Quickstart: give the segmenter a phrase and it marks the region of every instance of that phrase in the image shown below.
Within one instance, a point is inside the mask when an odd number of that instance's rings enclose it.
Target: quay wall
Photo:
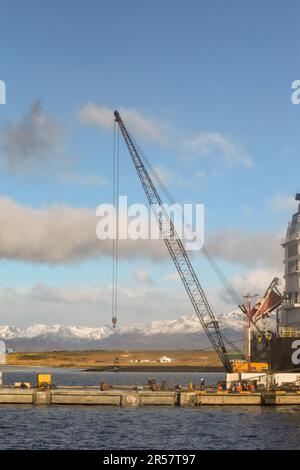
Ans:
[[[0,389],[0,405],[11,404],[54,405],[107,405],[124,407],[157,405],[160,406],[186,406],[195,407],[213,405],[223,406],[242,405],[246,406],[251,405],[260,405],[264,406],[273,405],[300,405],[300,393],[294,392],[263,392],[259,393],[245,392],[240,393],[216,392],[194,391],[159,391],[124,389],[113,389],[105,391],[96,388],[64,387],[50,389],[26,388],[28,389],[1,386]]]

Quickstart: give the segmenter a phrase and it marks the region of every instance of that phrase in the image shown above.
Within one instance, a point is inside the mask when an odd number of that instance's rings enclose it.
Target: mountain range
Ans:
[[[51,325],[35,324],[23,330],[13,326],[0,326],[0,339],[4,340],[7,346],[17,351],[91,350],[112,349],[197,349],[207,347],[209,342],[201,327],[200,323],[196,315],[186,315],[174,320],[157,320],[144,324],[118,327],[115,332],[111,326],[94,327],[56,324]],[[219,323],[223,333],[231,340],[242,339],[244,320],[242,313],[235,310],[219,316]]]

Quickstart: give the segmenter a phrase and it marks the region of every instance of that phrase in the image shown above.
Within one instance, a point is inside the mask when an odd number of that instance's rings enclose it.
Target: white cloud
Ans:
[[[167,184],[174,180],[174,173],[169,169],[162,165],[158,165],[153,168],[156,174],[162,182],[163,184]]]
[[[260,294],[258,296],[262,296],[274,277],[280,277],[280,273],[275,269],[258,268],[250,271],[242,275],[237,275],[232,278],[231,283],[235,289],[239,291],[242,295],[248,292]]]
[[[166,135],[167,131],[167,124],[163,122],[146,117],[133,108],[121,108],[118,109],[122,118],[128,127],[133,133],[134,135],[165,145],[168,139]],[[97,126],[101,128],[110,129],[113,127],[114,118],[113,114],[114,110],[104,106],[92,103],[88,103],[79,111],[79,119],[85,124]]]
[[[242,305],[245,301],[243,297],[246,293],[258,294],[258,297],[254,298],[252,302],[258,301],[263,295],[274,277],[278,277],[282,280],[282,285],[279,286],[279,290],[283,291],[283,280],[280,275],[282,274],[282,270],[280,271],[275,268],[271,268],[261,267],[249,270],[241,274],[235,274],[232,278],[228,278],[229,283],[233,288],[238,297],[234,300],[228,290],[219,282],[218,285],[205,289],[206,295],[216,315],[223,314],[231,310],[236,310],[238,306],[237,302]]]
[[[76,208],[63,205],[53,205],[48,207],[38,208],[23,206],[8,198],[2,197],[0,201],[0,258],[41,263],[47,263],[58,264],[78,261],[103,255],[109,257],[112,253],[112,242],[108,240],[101,241],[96,236],[96,225],[99,220],[94,209],[86,208]],[[246,232],[242,230],[230,230],[220,229],[207,236],[207,244],[216,258],[250,267],[268,266],[278,268],[281,273],[283,255],[279,237],[270,232]],[[119,258],[130,259],[147,257],[156,261],[168,258],[168,252],[162,240],[119,240]]]
[[[297,202],[295,201],[295,197],[293,197],[289,195],[281,193],[278,193],[273,199],[270,203],[271,208],[276,211],[279,212],[285,212],[289,211],[293,209],[296,211],[297,207]]]
[[[173,169],[171,170],[168,168],[162,165],[158,165],[153,168],[155,172],[156,176],[157,175],[164,185],[168,186],[169,184],[173,186],[182,186],[186,183],[180,172]]]
[[[241,146],[219,132],[203,132],[193,138],[190,138],[183,141],[183,150],[195,157],[200,156],[207,156],[215,154],[219,154],[226,166],[233,166],[237,164],[241,164],[247,167],[251,167],[253,162]]]
[[[140,112],[133,108],[119,108],[119,112],[125,123],[132,132],[134,136],[148,139],[162,145],[167,145],[177,152],[183,152],[185,156],[194,157],[216,154],[223,161],[226,166],[230,167],[240,164],[250,168],[253,163],[250,157],[240,144],[219,132],[203,132],[192,138],[185,138],[183,132],[166,120],[154,119],[145,116]],[[113,109],[93,103],[88,103],[79,111],[78,116],[81,122],[88,125],[92,125],[107,129],[112,129],[114,120]],[[168,180],[170,175],[174,175],[174,171],[171,172],[165,169],[161,168],[163,175]],[[198,172],[195,183],[199,180],[199,175],[203,176],[203,172]],[[175,179],[181,181],[180,174],[177,174]]]
[[[113,126],[114,118],[113,113],[113,109],[107,108],[103,106],[92,103],[88,103],[81,109],[78,115],[79,118],[83,123],[88,124],[96,125],[100,127],[103,127],[110,130]]]
[[[177,271],[173,272],[172,272],[164,276],[163,279],[165,281],[176,281],[180,280],[180,277]]]
[[[54,205],[44,208],[33,208],[20,205],[11,199],[2,197],[0,201],[0,258],[41,263],[48,263],[57,264],[78,261],[102,255],[111,257],[112,251],[112,242],[108,240],[101,241],[96,236],[96,225],[98,221],[95,210],[88,208],[75,208],[63,205]],[[119,252],[120,258],[129,259],[143,257],[149,257],[154,260],[159,260],[168,256],[163,240],[119,240]]]
[[[84,174],[73,172],[74,171],[71,171],[67,172],[61,172],[59,175],[60,180],[64,183],[68,184],[72,184],[82,186],[94,186],[99,187],[107,184],[107,182],[102,176],[94,174],[82,173]]]
[[[24,327],[34,323],[40,323],[51,324],[55,323],[76,324],[82,324],[90,326],[111,325],[111,284],[96,285],[92,284],[51,286],[43,283],[39,283],[32,286],[20,287],[0,287],[1,315],[1,323]],[[126,285],[120,282],[118,287],[119,321],[119,326],[140,322],[144,323],[149,321],[167,319],[173,319],[188,314],[195,313],[182,284],[166,285],[149,283],[139,286],[135,283]],[[259,268],[233,277],[230,282],[241,295],[247,291],[256,292],[262,295],[273,278],[277,274],[275,270]],[[226,296],[221,286],[205,289],[208,298],[217,317],[229,310],[237,307]],[[176,273],[171,273],[169,278],[177,279]]]
[[[281,246],[280,237],[272,232],[247,232],[242,229],[219,229],[207,236],[207,245],[216,258],[220,258],[227,261],[240,264],[248,267],[261,266],[274,267],[282,270],[283,250]]]
[[[195,171],[186,179],[180,171],[172,170],[162,165],[158,165],[154,167],[154,169],[156,174],[159,178],[162,183],[168,187],[169,183],[172,187],[176,186],[184,188],[188,188],[188,189],[193,191],[195,190],[199,190],[199,186],[202,185],[204,180],[206,176],[206,171]]]
[[[145,270],[141,269],[138,269],[134,271],[134,277],[136,281],[147,284],[153,284],[154,282],[149,273]]]
[[[59,323],[95,326],[111,325],[111,285],[51,286],[40,283],[32,287],[14,288],[6,288],[0,287],[1,315],[1,323],[25,327],[34,323],[43,323],[48,324]],[[193,308],[188,299],[184,289],[164,289],[159,286],[149,285],[141,287],[124,285],[120,283],[118,290],[119,312],[118,311],[119,326],[135,323],[143,323],[154,320],[171,319],[193,312]]]
[[[71,285],[53,286],[40,283],[33,286],[8,288],[0,287],[1,315],[1,323],[17,326],[23,328],[35,323],[54,324],[70,324],[75,325],[98,326],[111,325],[111,285]],[[118,327],[158,320],[179,318],[184,315],[193,315],[196,323],[198,320],[183,286],[173,286],[148,285],[143,287],[120,284],[118,291],[119,306],[118,317]],[[232,281],[233,286],[242,293],[246,290],[257,291],[262,294],[274,276],[272,270],[254,270],[243,276],[236,276]],[[207,296],[217,317],[229,311],[229,305],[228,300],[224,300],[221,287],[206,289]],[[232,305],[231,309],[236,309],[236,305]]]

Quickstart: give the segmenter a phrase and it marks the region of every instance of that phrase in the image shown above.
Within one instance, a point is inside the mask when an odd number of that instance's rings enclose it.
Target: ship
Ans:
[[[297,193],[295,199],[298,203],[298,207],[297,212],[292,215],[291,221],[289,221],[285,238],[282,244],[284,252],[284,259],[283,292],[281,293],[278,287],[280,283],[279,277],[274,279],[267,290],[262,300],[255,305],[251,310],[250,314],[252,322],[251,333],[251,360],[257,362],[264,362],[268,363],[272,371],[284,371],[295,372],[300,371],[300,202],[300,193]],[[272,331],[268,326],[268,322],[271,318],[271,312],[275,312],[276,323]]]

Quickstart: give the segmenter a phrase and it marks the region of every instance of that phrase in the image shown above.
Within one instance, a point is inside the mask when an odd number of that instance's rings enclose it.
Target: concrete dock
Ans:
[[[30,388],[0,387],[0,404],[21,404],[44,405],[104,405],[123,406],[162,405],[175,406],[178,402],[178,394],[174,391],[156,391],[141,390],[137,391],[133,390],[120,390],[114,389],[106,391],[102,391],[99,389],[86,387],[82,388],[59,387],[54,389],[49,389],[43,390],[35,388]]]
[[[95,387],[60,387],[44,390],[36,388],[16,388],[12,386],[8,387],[2,386],[0,389],[0,405],[11,404],[52,405],[107,405],[124,407],[153,405],[164,406],[185,406],[195,407],[209,405],[226,405],[230,406],[235,405],[261,405],[265,406],[270,405],[300,405],[300,393],[294,392],[258,392],[254,393],[250,392],[235,393],[223,392],[187,391],[161,391],[121,389],[123,390],[114,389],[103,391]]]

